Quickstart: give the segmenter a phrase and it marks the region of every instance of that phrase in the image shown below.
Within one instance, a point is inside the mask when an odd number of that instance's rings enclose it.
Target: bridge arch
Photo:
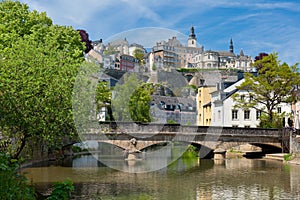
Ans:
[[[263,153],[281,153],[282,151],[282,147],[280,145],[272,143],[249,143],[252,145],[257,146],[261,148]]]

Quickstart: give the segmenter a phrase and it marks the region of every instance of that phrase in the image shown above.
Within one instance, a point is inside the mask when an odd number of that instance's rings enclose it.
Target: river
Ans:
[[[61,166],[54,165],[30,167],[23,170],[30,181],[35,184],[39,191],[45,192],[49,186],[58,181],[62,181],[69,177],[74,182],[75,188],[72,199],[108,199],[121,200],[130,199],[185,200],[216,199],[214,200],[225,199],[300,199],[300,166],[296,165],[285,165],[280,161],[260,159],[235,158],[220,161],[209,159],[185,159],[181,158],[167,167],[159,170],[145,173],[129,173],[109,168],[105,166],[91,155],[85,155],[72,159],[68,159],[63,162]],[[120,162],[128,168],[137,164],[122,160]]]

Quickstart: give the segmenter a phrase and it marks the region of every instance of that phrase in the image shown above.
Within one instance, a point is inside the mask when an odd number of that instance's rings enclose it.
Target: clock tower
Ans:
[[[196,36],[194,32],[194,27],[192,26],[190,30],[190,34],[188,40],[188,47],[196,47],[197,45],[197,41]]]

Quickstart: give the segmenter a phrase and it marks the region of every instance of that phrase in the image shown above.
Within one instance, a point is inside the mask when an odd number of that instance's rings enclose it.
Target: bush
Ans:
[[[0,186],[1,190],[0,191],[0,195],[1,199],[14,200],[18,200],[20,199],[25,200],[29,200],[36,199],[36,196],[34,188],[32,186],[28,185],[28,181],[25,176],[19,174],[17,170],[19,166],[16,159],[11,159],[11,158],[8,154],[0,153]]]
[[[62,182],[59,182],[55,184],[54,189],[51,194],[47,199],[48,200],[68,200],[70,197],[72,191],[74,191],[74,189],[73,182],[69,179],[66,180]]]
[[[292,160],[292,154],[288,153],[289,154],[285,154],[284,157],[284,161],[288,161]]]
[[[264,128],[283,128],[283,123],[284,113],[280,114],[276,113],[273,113],[273,121],[270,121],[268,115],[264,114],[262,114],[260,118],[260,122],[259,127]]]

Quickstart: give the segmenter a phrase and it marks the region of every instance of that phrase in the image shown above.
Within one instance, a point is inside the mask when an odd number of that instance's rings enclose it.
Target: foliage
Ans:
[[[151,94],[153,94],[154,89],[153,85],[148,83],[144,83],[135,90],[131,96],[129,102],[129,110],[131,118],[133,121],[146,123],[151,122],[150,108]]]
[[[97,109],[98,113],[104,106],[106,108],[108,112],[108,116],[107,120],[111,121],[115,121],[114,120],[112,113],[111,105],[112,93],[110,88],[108,84],[109,83],[105,81],[101,81],[97,86],[96,93],[96,99]]]
[[[194,158],[199,156],[198,153],[199,153],[199,149],[196,147],[192,145],[189,145],[187,150],[186,150],[182,156],[184,158]]]
[[[189,72],[187,73],[197,72],[200,70],[196,68],[178,68],[177,71],[180,72]]]
[[[114,88],[114,98],[112,98],[112,106],[113,116],[115,120],[120,121],[133,121],[129,109],[129,104],[131,96],[133,95],[135,91],[142,83],[142,82],[135,73],[130,74],[126,73],[116,86]]]
[[[45,13],[39,13],[36,11],[30,11],[27,5],[19,2],[5,1],[0,2],[0,75],[1,79],[0,84],[0,127],[3,127],[8,136],[17,140],[15,147],[11,153],[16,158],[19,156],[27,141],[31,136],[40,136],[51,143],[55,143],[55,139],[60,136],[67,134],[71,135],[75,133],[72,116],[72,105],[71,101],[73,85],[79,67],[83,60],[83,54],[84,46],[77,31],[70,27],[61,26],[52,24],[52,20],[47,17]]]
[[[262,60],[263,57],[268,56],[268,54],[263,52],[261,52],[261,54],[260,52],[258,56],[255,56],[255,61]]]
[[[260,122],[259,127],[264,128],[283,128],[284,124],[283,125],[284,113],[273,113],[272,119],[274,120],[270,121],[269,116],[267,114],[263,113],[260,117]]]
[[[70,197],[71,192],[75,191],[74,190],[73,182],[69,179],[66,180],[62,182],[59,182],[55,184],[54,189],[51,194],[47,199],[48,200],[68,200]]]
[[[81,29],[77,30],[79,33],[81,37],[81,41],[85,43],[86,49],[85,48],[85,53],[88,53],[92,48],[93,50],[92,42],[89,38],[89,34],[84,30]]]
[[[97,87],[99,80],[98,74],[100,69],[95,63],[91,62],[85,62],[81,67],[77,74],[73,89],[72,100],[72,111],[74,123],[79,136],[83,136],[80,134],[90,130],[90,128],[94,127],[98,125],[98,123],[96,119],[97,115]]]
[[[139,65],[141,66],[145,64],[144,58],[144,54],[142,50],[137,48],[137,49],[134,50],[133,55],[138,61]]]
[[[300,81],[300,77],[297,68],[297,64],[290,66],[284,62],[282,65],[278,59],[277,53],[273,53],[267,56],[263,56],[262,59],[258,60],[253,64],[256,66],[260,66],[257,77],[251,73],[245,73],[245,80],[237,89],[244,92],[244,98],[241,98],[241,95],[237,94],[233,95],[233,98],[237,103],[236,107],[244,108],[245,109],[254,108],[260,110],[268,116],[269,121],[273,121],[274,111],[280,104],[285,103],[290,103],[294,101],[295,97],[293,93],[295,86],[299,85]]]
[[[72,149],[72,151],[75,153],[84,152],[88,151],[88,149],[79,147],[80,146],[74,146],[73,144]]]
[[[102,52],[104,53],[102,54],[106,55],[110,55],[119,53],[120,52],[116,50],[112,47],[110,47]]]
[[[152,68],[153,71],[156,71],[157,69],[156,65],[153,63]]]
[[[173,120],[174,119],[169,119],[167,122],[167,124],[179,124]]]
[[[7,154],[0,153],[0,189],[0,195],[1,199],[14,199],[31,200],[36,198],[35,196],[35,192],[33,188],[34,187],[29,186],[28,183],[27,179],[22,175],[18,174],[17,168],[18,168],[17,160],[13,159]]]
[[[293,157],[291,153],[287,153],[289,154],[285,154],[284,157],[284,161],[289,161],[293,159]]]
[[[177,72],[181,72],[185,73],[183,72],[190,73],[194,73],[208,71],[208,72],[211,71],[228,72],[234,72],[232,73],[239,71],[236,69],[225,69],[211,68],[207,69],[197,68],[180,68],[176,69]]]

